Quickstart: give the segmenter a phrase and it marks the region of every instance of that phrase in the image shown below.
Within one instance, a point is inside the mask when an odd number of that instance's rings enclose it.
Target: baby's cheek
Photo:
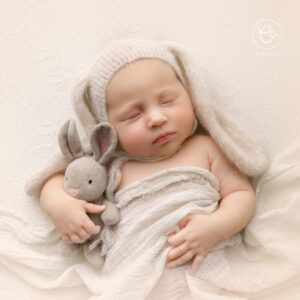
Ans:
[[[143,140],[145,136],[144,131],[143,133],[139,126],[133,127],[128,127],[124,126],[123,128],[119,130],[118,134],[119,140],[119,142],[123,150],[130,153],[133,151],[135,152],[139,150],[140,146],[143,145]]]
[[[180,128],[185,130],[188,131],[192,129],[194,122],[195,116],[192,112],[188,111],[181,111],[176,114],[176,117],[175,117],[178,123],[179,126],[180,124]]]

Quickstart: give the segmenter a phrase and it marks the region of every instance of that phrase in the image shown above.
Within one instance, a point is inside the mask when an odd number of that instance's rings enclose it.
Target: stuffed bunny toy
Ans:
[[[74,120],[68,120],[61,128],[58,139],[60,148],[66,159],[70,162],[65,171],[64,180],[64,190],[73,197],[89,202],[106,206],[105,210],[100,214],[88,214],[93,222],[103,228],[103,224],[107,226],[111,226],[119,222],[120,218],[119,212],[113,203],[105,199],[103,195],[107,184],[107,173],[105,165],[111,157],[116,147],[117,141],[116,132],[110,124],[105,122],[97,125],[90,134],[90,145],[93,153],[84,153],[80,141]],[[83,252],[85,257],[94,267],[99,268],[103,265],[104,261],[100,254],[99,244],[101,243],[101,232],[83,243]]]

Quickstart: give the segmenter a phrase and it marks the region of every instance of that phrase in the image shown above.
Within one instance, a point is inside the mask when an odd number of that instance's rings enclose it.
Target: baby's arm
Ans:
[[[221,199],[218,210],[217,210],[211,215],[216,224],[218,235],[218,239],[221,240],[227,239],[244,228],[248,224],[255,212],[256,200],[255,192],[247,177],[238,170],[227,158],[216,144],[215,144],[211,138],[208,144],[210,168],[212,173],[218,178],[220,185],[220,189],[219,191]]]
[[[101,213],[106,207],[89,203],[83,200],[76,199],[68,195],[63,188],[64,175],[59,172],[48,179],[42,187],[40,198],[40,204],[42,208],[48,215],[61,235],[63,240],[68,243],[80,243],[86,240],[92,235],[100,232],[101,228],[92,222],[87,215],[87,213]]]
[[[215,212],[210,215],[190,214],[179,223],[180,231],[170,236],[167,240],[173,248],[168,254],[167,261],[167,266],[172,267],[176,267],[188,261],[195,256],[198,266],[201,260],[208,250],[214,246],[217,242],[228,238],[240,231],[248,224],[255,211],[255,201],[256,203],[255,193],[249,181],[246,176],[239,172],[237,168],[230,162],[210,137],[201,137],[199,143],[199,147],[205,147],[211,172],[218,178],[220,185],[219,193],[221,198],[219,207]],[[197,267],[193,265],[193,270]]]

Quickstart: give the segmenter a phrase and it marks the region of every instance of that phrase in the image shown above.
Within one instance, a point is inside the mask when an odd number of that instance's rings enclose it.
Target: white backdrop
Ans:
[[[2,0],[0,4],[0,134],[1,138],[0,175],[1,207],[19,215],[23,215],[25,220],[31,220],[32,211],[38,211],[40,206],[23,194],[23,186],[29,175],[49,157],[49,153],[57,148],[57,133],[61,124],[71,115],[71,102],[70,95],[73,84],[90,65],[107,42],[122,37],[147,37],[160,40],[173,40],[184,44],[192,50],[207,68],[217,83],[219,92],[223,95],[224,106],[228,113],[263,146],[272,160],[300,139],[300,54],[300,4],[297,0],[211,1],[190,0],[182,1],[163,1],[155,0],[147,1],[129,0],[125,1],[35,0],[28,1]],[[68,289],[49,292],[38,290],[33,291],[38,299],[42,294],[45,300],[52,295],[68,295]],[[34,220],[35,224],[43,226],[47,223],[46,216],[40,213],[40,218]],[[14,299],[11,289],[3,289],[3,299]],[[83,299],[86,292],[81,288],[72,298]],[[1,266],[0,270],[2,275],[15,277],[13,273]],[[258,30],[263,30],[264,34],[260,35]],[[28,296],[32,292],[28,286]],[[23,281],[17,283],[22,287]]]

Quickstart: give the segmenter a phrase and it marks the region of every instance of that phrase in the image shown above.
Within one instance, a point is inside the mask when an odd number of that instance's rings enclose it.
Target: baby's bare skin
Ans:
[[[239,172],[210,137],[201,135],[191,135],[195,116],[190,96],[169,65],[157,59],[142,59],[126,66],[116,73],[107,87],[107,110],[109,120],[116,130],[122,149],[130,155],[142,157],[151,156],[168,158],[155,162],[129,161],[123,165],[121,172],[121,180],[118,190],[122,189],[132,182],[143,178],[166,168],[177,166],[190,165],[205,168],[216,176],[220,184],[220,195],[221,199],[218,210],[210,215],[195,214],[186,216],[178,225],[181,230],[177,233],[170,233],[168,241],[173,248],[168,255],[167,267],[175,267],[193,259],[191,273],[196,270],[205,254],[219,241],[228,238],[243,229],[249,222],[255,212],[255,193],[247,177]],[[101,208],[94,206],[87,207],[86,203],[78,202],[74,207],[74,202],[62,192],[62,178],[60,183],[52,184],[53,178],[44,185],[41,200],[44,207],[63,236],[68,236],[71,242],[83,242],[94,230],[87,220],[86,212],[100,212]],[[81,222],[74,221],[79,215]],[[63,198],[62,205],[57,198]],[[67,223],[73,224],[71,228]]]
[[[80,243],[88,239],[91,235],[96,234],[100,231],[100,227],[94,224],[87,215],[87,213],[100,213],[105,210],[105,206],[95,205],[91,203],[87,203],[86,201],[77,199],[70,196],[63,189],[64,174],[55,174],[45,183],[41,191],[40,202],[42,208],[48,215],[61,235],[63,240],[68,243]]]
[[[167,267],[176,267],[194,258],[190,273],[197,269],[204,255],[219,241],[227,238],[243,229],[252,217],[255,207],[255,193],[246,176],[242,174],[230,162],[210,137],[197,135],[190,137],[195,116],[190,97],[173,70],[168,64],[158,60],[145,59],[136,62],[120,70],[112,79],[107,89],[107,109],[110,122],[116,128],[121,146],[131,156],[168,156],[168,158],[157,162],[129,162],[124,165],[121,171],[121,182],[118,189],[124,188],[132,182],[150,175],[160,170],[175,166],[189,165],[201,167],[210,171],[218,178],[220,185],[220,208],[210,216],[197,214],[189,215],[179,223],[180,231],[171,235],[168,240],[173,249],[168,253]],[[157,141],[157,137],[165,133],[172,133],[167,139]],[[160,93],[164,88],[169,90]]]

